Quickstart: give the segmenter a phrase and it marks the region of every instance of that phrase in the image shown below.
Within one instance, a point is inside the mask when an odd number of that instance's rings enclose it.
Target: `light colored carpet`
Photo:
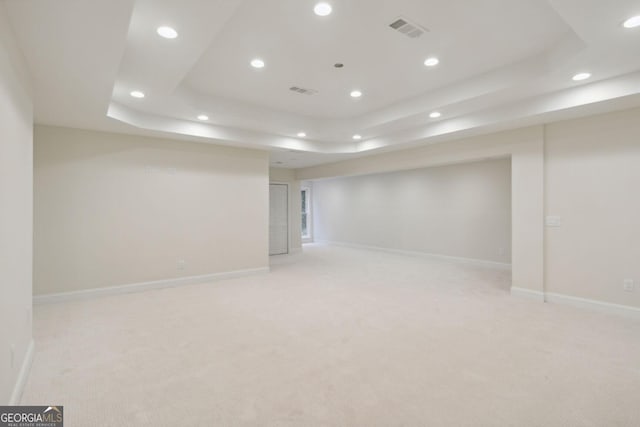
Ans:
[[[621,426],[640,426],[640,322],[579,309],[509,297],[509,272],[422,258],[353,249],[315,245],[307,247],[304,254],[273,260],[272,273],[214,283],[36,307],[35,312],[36,354],[22,404],[64,404],[67,427],[116,426]]]

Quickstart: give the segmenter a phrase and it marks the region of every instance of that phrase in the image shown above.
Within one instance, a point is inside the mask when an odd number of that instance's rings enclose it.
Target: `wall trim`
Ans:
[[[545,302],[545,296],[544,292],[523,288],[516,287],[512,286],[510,292],[512,296],[527,298],[536,300],[540,302]]]
[[[545,295],[545,301],[551,303],[561,304],[603,312],[609,314],[615,314],[633,318],[640,319],[640,308],[590,299],[555,293],[547,292]]]
[[[10,406],[19,405],[23,394],[26,383],[30,373],[33,360],[34,352],[34,348],[35,344],[33,339],[31,339],[28,346],[15,385],[8,404]]]
[[[91,299],[98,297],[140,292],[150,290],[181,286],[202,283],[259,274],[267,273],[271,270],[268,266],[259,268],[240,270],[202,275],[168,279],[107,287],[51,294],[37,295],[33,297],[33,301],[34,305],[47,304],[77,300]]]
[[[510,270],[511,268],[511,264],[484,260],[435,254],[424,252],[403,250],[399,249],[381,247],[365,245],[353,243],[336,241],[330,241],[316,240],[315,243],[361,249],[371,250],[391,253],[405,255],[423,257],[442,260],[462,263],[497,268],[497,269]]]

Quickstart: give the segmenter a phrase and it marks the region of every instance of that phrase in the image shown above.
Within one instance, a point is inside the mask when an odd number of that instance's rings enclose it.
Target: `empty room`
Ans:
[[[640,1],[634,0],[133,0],[0,0],[0,427],[223,426],[420,426],[631,427],[640,425]]]

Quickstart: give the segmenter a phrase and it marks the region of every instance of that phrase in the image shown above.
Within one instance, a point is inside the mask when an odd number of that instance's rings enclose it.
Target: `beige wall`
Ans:
[[[540,294],[545,292],[640,308],[640,198],[636,195],[640,188],[640,108],[624,111],[470,138],[408,150],[375,155],[332,164],[296,170],[297,179],[321,179],[331,177],[359,175],[432,166],[507,155],[512,158],[512,270],[513,286]],[[544,227],[544,215],[561,216],[561,227]],[[634,292],[623,292],[622,283],[625,278],[633,279],[637,285]]]
[[[545,193],[546,215],[561,216],[561,226],[557,228],[547,227],[545,237],[545,257],[546,291],[640,307],[640,108],[627,111],[549,125],[546,132]],[[636,289],[633,293],[624,292],[622,285],[625,278],[635,279]]]
[[[294,170],[281,168],[270,168],[269,173],[270,182],[275,183],[284,183],[288,184],[289,192],[289,248],[290,252],[295,252],[300,251],[302,246],[301,235],[301,188],[300,181],[296,180]]]
[[[510,263],[511,229],[511,175],[510,158],[405,171],[316,181],[313,188],[315,241],[331,241],[428,253],[503,263]]]
[[[9,29],[4,7],[0,2],[0,405],[9,404],[32,338],[31,315],[32,283],[32,201],[33,141],[32,137],[33,119],[30,85],[20,53]]]
[[[223,147],[204,144],[44,126],[35,126],[35,206],[34,293],[47,294],[268,267],[268,154],[261,151]],[[184,269],[177,266],[184,259]]]

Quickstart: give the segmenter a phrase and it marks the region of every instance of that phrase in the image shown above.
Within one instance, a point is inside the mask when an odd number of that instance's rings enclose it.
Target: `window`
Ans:
[[[301,231],[302,239],[311,240],[311,221],[310,198],[310,188],[302,188],[301,193],[301,210],[302,222],[301,220],[302,227]]]

